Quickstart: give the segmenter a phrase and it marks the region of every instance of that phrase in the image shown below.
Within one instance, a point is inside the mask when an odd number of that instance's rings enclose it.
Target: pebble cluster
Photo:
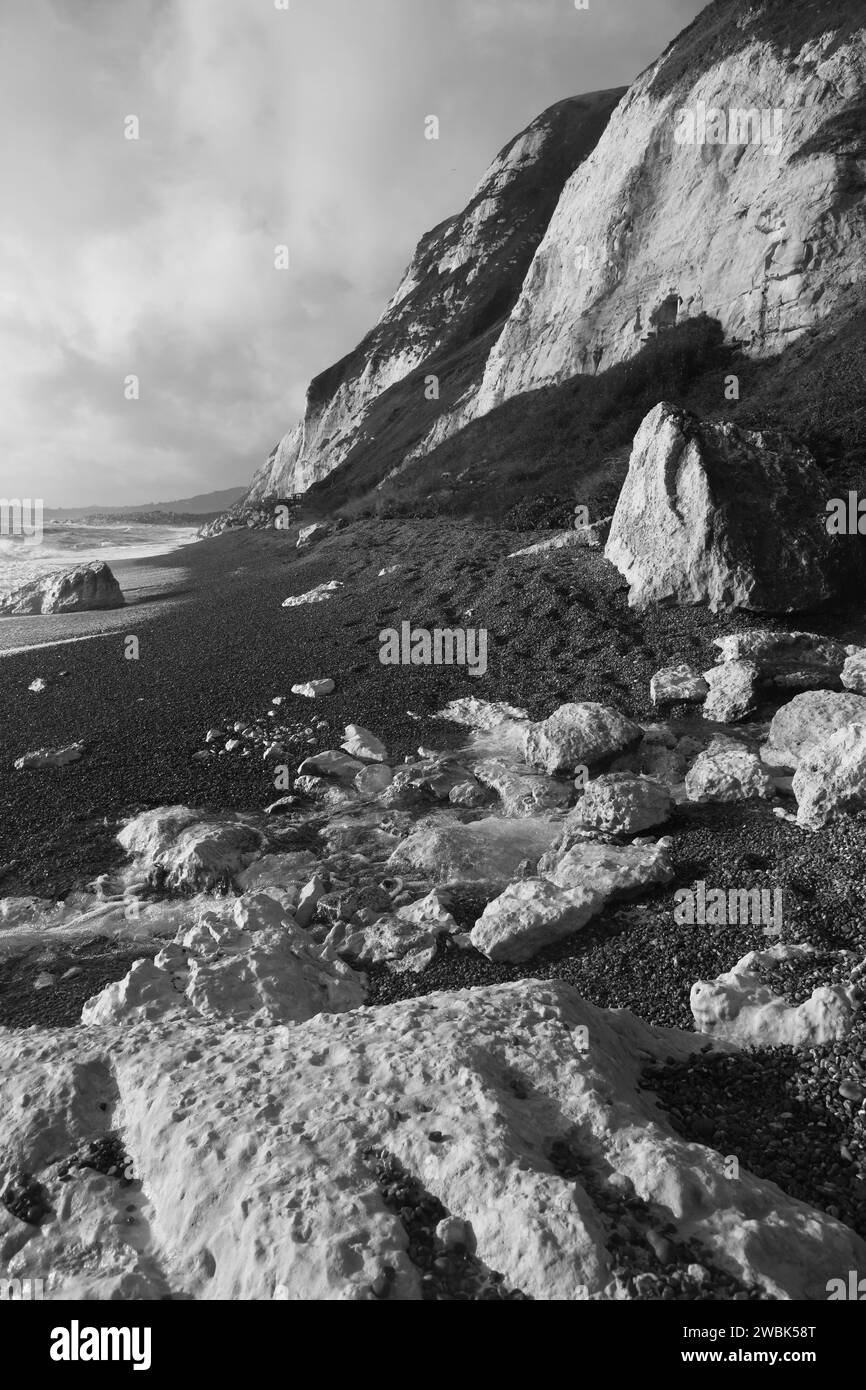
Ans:
[[[9,1212],[20,1220],[31,1225],[39,1225],[50,1210],[45,1192],[40,1183],[28,1172],[21,1171],[10,1179],[0,1198],[3,1204]]]
[[[857,957],[849,954],[843,956],[837,951],[819,950],[810,956],[756,964],[754,970],[761,980],[792,1005],[797,1005],[810,998],[815,989],[825,986],[845,986],[850,982],[852,967],[856,967]]]
[[[91,1169],[106,1176],[117,1178],[123,1187],[131,1186],[134,1180],[132,1176],[132,1162],[127,1153],[119,1136],[109,1131],[83,1145],[77,1153],[62,1161],[58,1168],[59,1181],[70,1181],[74,1170]]]
[[[277,762],[302,759],[322,744],[329,727],[325,719],[286,721],[280,716],[284,697],[276,696],[266,716],[230,720],[226,719],[211,727],[205,735],[205,746],[191,755],[194,761],[204,763],[226,756],[247,757],[258,756],[264,760]]]
[[[457,1218],[452,1218],[442,1203],[422,1186],[387,1148],[366,1150],[365,1157],[372,1167],[385,1205],[401,1219],[409,1239],[408,1256],[421,1273],[422,1296],[425,1301],[529,1301],[529,1296],[518,1290],[507,1291],[502,1274],[489,1270],[469,1248],[473,1243],[470,1228]],[[387,1298],[396,1275],[394,1268],[386,1266],[370,1287],[369,1297],[379,1299]],[[442,1137],[434,1130],[430,1136],[432,1142],[440,1142]]]

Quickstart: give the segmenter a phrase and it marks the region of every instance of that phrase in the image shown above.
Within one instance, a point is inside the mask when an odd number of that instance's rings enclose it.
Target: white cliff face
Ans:
[[[737,38],[718,40],[719,7],[710,7],[634,85],[620,102],[594,150],[569,179],[504,329],[490,352],[480,388],[468,394],[413,452],[415,458],[515,394],[608,368],[636,353],[649,334],[702,313],[720,320],[726,336],[754,355],[776,354],[830,314],[847,287],[856,282],[866,240],[866,207],[862,194],[865,162],[846,132],[866,82],[866,27],[852,32],[857,11],[841,4],[814,15],[814,34],[786,49],[768,37],[768,4],[730,10],[728,21]],[[701,52],[701,25],[708,53],[722,45],[733,50],[714,61]],[[757,112],[757,120],[741,121],[736,112]]]
[[[303,491],[336,468],[364,435],[365,416],[379,396],[441,350],[461,346],[499,321],[515,300],[526,269],[568,175],[593,145],[620,93],[619,89],[564,101],[541,115],[498,155],[478,185],[464,211],[439,225],[421,239],[410,265],[377,325],[357,349],[310,384],[304,418],[284,436],[254,479],[245,502]]]

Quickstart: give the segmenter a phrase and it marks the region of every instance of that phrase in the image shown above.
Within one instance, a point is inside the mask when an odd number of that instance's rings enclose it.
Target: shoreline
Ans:
[[[78,613],[0,617],[0,658],[100,636],[109,636],[113,631],[130,627],[130,614],[134,623],[152,618],[163,604],[190,596],[188,587],[194,568],[188,564],[177,564],[177,556],[201,542],[191,542],[154,555],[109,564],[127,601],[123,608],[87,611]],[[164,566],[169,559],[172,565]]]

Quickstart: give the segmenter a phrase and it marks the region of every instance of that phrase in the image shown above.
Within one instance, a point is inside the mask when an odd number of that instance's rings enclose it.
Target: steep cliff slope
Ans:
[[[525,280],[519,299],[489,356],[480,389],[467,391],[455,411],[441,418],[413,453],[424,456],[441,440],[515,394],[561,382],[576,373],[600,372],[636,353],[648,336],[702,312],[720,322],[727,338],[757,357],[777,353],[832,313],[839,299],[860,277],[866,237],[866,19],[859,0],[801,0],[715,0],[630,88],[593,152],[569,180]]]
[[[400,285],[376,327],[352,352],[310,383],[304,419],[284,437],[254,479],[245,501],[302,491],[336,467],[365,434],[366,414],[380,395],[423,364],[434,373],[440,359],[461,358],[460,388],[478,379],[491,344],[490,331],[499,329],[516,301],[522,281],[568,177],[594,147],[624,89],[616,89],[564,100],[543,113],[501,151],[479,184],[465,210],[424,235]],[[425,402],[423,380],[414,402],[422,435],[441,406],[435,401]]]

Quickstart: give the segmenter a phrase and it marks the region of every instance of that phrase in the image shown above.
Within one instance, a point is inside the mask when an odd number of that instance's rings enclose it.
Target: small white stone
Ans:
[[[382,762],[387,759],[387,750],[385,744],[369,731],[355,724],[350,724],[345,727],[345,738],[341,746],[345,752],[359,758]]]
[[[292,694],[312,699],[320,698],[333,692],[336,683],[329,677],[292,686]]]

